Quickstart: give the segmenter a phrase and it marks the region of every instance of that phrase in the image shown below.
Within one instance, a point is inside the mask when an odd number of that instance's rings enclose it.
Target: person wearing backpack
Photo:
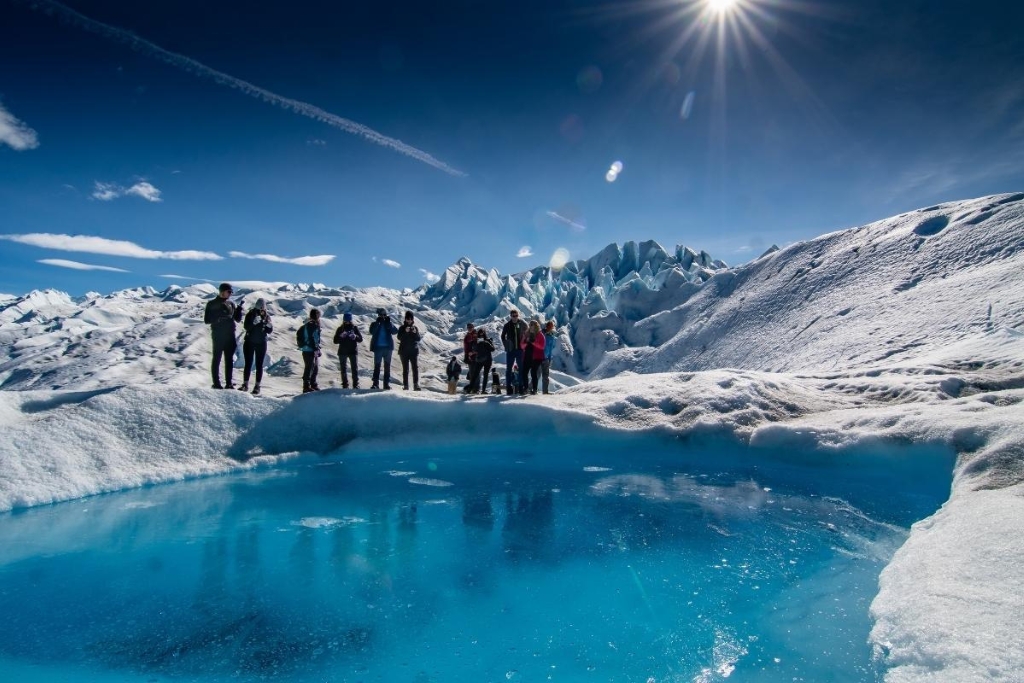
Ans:
[[[378,308],[377,313],[377,318],[370,326],[369,330],[370,342],[370,349],[374,354],[374,369],[372,379],[372,389],[381,389],[379,382],[383,363],[383,390],[390,390],[390,368],[392,355],[394,348],[394,337],[398,332],[384,308]]]
[[[251,371],[255,362],[255,384],[252,391],[252,395],[259,395],[264,363],[267,349],[267,339],[273,329],[271,318],[267,311],[264,299],[260,298],[256,302],[255,306],[246,313],[243,324],[245,332],[243,343],[243,353],[244,361],[243,382],[239,390],[247,391]]]
[[[213,389],[235,388],[232,382],[233,359],[237,344],[235,333],[235,324],[242,321],[242,307],[229,300],[234,291],[230,283],[220,283],[218,296],[206,304],[204,315],[204,323],[210,325],[213,345],[213,356],[211,368]],[[225,385],[220,383],[220,365],[223,356],[225,367]]]
[[[413,379],[413,387],[415,391],[420,391],[418,365],[419,343],[422,337],[414,321],[414,315],[412,311],[406,311],[402,326],[398,329],[397,336],[399,343],[398,352],[403,366],[403,390],[409,390],[409,373],[411,365]]]
[[[304,366],[302,378],[303,382],[303,393],[318,391],[317,379],[318,371],[318,360],[321,354],[321,341],[320,310],[313,308],[309,314],[309,319],[297,330],[296,341],[302,353]]]
[[[333,340],[338,346],[338,351],[341,373],[342,388],[348,388],[348,365],[351,369],[353,389],[359,389],[357,362],[357,345],[363,343],[363,338],[359,330],[352,322],[353,317],[349,311],[343,314],[343,324],[336,330]]]

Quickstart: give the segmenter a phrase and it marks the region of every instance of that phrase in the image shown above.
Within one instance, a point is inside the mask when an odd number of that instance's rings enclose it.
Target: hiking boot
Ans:
[[[234,389],[236,388],[233,382],[229,382],[223,387],[226,389]]]
[[[421,387],[418,385],[414,385],[414,391],[421,391]]]
[[[407,384],[404,384],[403,386],[403,390],[408,390],[409,388]]]
[[[391,387],[389,384],[385,383],[383,386],[383,390],[385,390],[386,391],[391,389]]]
[[[513,391],[512,387],[507,387],[506,392],[507,395],[513,395]]]
[[[260,393],[260,384],[258,383],[256,384],[255,384],[251,393],[253,395],[259,395]]]
[[[310,386],[310,390],[314,392],[321,390],[317,384],[313,384],[311,385]]]
[[[211,388],[220,390],[224,388],[219,382],[215,382],[212,386]]]
[[[249,389],[248,384],[247,382],[243,382],[243,383],[239,388],[238,386],[238,390],[243,391],[248,391]]]
[[[375,383],[371,385],[371,389],[374,390],[380,390],[380,386],[376,383]]]

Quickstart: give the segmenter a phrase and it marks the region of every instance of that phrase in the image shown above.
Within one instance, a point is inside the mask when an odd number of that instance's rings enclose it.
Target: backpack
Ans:
[[[298,329],[296,333],[296,345],[300,348],[307,346],[307,341],[308,337],[305,329],[307,325],[303,324]]]

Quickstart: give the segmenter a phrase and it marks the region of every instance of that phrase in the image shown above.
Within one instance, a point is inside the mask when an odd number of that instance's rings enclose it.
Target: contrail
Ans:
[[[189,57],[169,51],[128,31],[92,19],[58,2],[51,0],[14,0],[21,4],[28,4],[31,9],[44,12],[70,24],[109,39],[129,45],[132,49],[190,73],[203,77],[252,97],[329,125],[349,133],[361,136],[369,141],[413,158],[454,176],[465,177],[465,173],[448,165],[423,151],[380,133],[366,126],[331,113],[311,104],[281,96],[248,82],[211,68]]]

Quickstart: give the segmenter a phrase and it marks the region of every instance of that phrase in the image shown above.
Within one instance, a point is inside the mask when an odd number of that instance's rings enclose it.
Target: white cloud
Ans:
[[[436,274],[420,267],[419,271],[424,277],[425,281],[431,284],[439,281],[440,277]]]
[[[201,282],[213,282],[213,280],[173,274],[162,274],[158,277],[175,280],[187,280]]]
[[[90,271],[102,271],[126,273],[131,271],[113,267],[88,264],[75,261],[60,259],[41,259],[36,262],[43,264],[77,270]]]
[[[37,132],[10,114],[0,103],[0,144],[6,144],[18,151],[33,149],[39,146]]]
[[[0,234],[0,239],[48,249],[145,259],[196,260],[223,260],[217,253],[191,250],[179,251],[158,251],[144,248],[132,242],[92,236],[40,233],[28,234]]]
[[[250,259],[304,266],[321,266],[325,265],[334,259],[336,255],[324,255],[306,256],[291,258],[284,257],[268,254],[251,254],[235,251],[230,251],[229,256],[235,258],[239,258]]]
[[[400,263],[391,259],[383,258],[380,262],[386,266],[397,269],[402,267]]]
[[[103,201],[109,201],[121,196],[121,188],[113,184],[103,183],[96,181],[94,191],[91,196],[95,199]]]
[[[148,182],[142,181],[132,186],[125,191],[125,194],[137,196],[151,202],[158,202],[162,201],[161,196],[161,191]]]
[[[161,202],[161,191],[146,181],[141,181],[127,188],[113,183],[107,183],[96,181],[94,190],[91,196],[95,199],[102,201],[110,201],[117,198],[130,195],[139,197],[151,202]]]
[[[56,1],[34,4],[29,8],[44,12],[49,16],[105,38],[127,45],[135,51],[253,98],[334,127],[415,159],[454,176],[465,176],[465,173],[448,165],[425,152],[356,122],[346,119],[308,103],[282,96],[243,80],[211,68],[189,57],[169,51],[128,31],[90,18]]]
[[[533,252],[531,246],[525,245],[518,250],[517,254],[517,258],[523,258],[533,256]]]
[[[578,232],[586,231],[586,226],[562,215],[554,211],[546,211],[546,215]]]

